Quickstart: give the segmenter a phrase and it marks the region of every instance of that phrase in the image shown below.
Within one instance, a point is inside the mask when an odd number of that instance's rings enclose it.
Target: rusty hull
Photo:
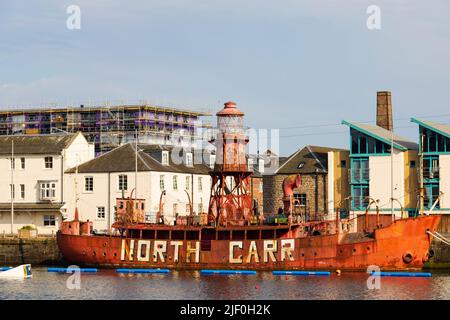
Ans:
[[[170,245],[170,239],[143,239],[135,237],[80,235],[57,233],[57,242],[64,257],[68,262],[86,266],[94,266],[102,268],[151,268],[190,269],[214,268],[221,269],[284,270],[313,269],[366,271],[368,266],[375,265],[384,270],[420,269],[428,259],[431,237],[426,231],[435,231],[440,220],[439,214],[399,220],[395,221],[389,226],[378,229],[371,234],[354,233],[311,236],[300,236],[297,228],[293,227],[281,235],[271,239],[246,239],[206,240],[193,239],[189,240],[172,240],[183,242],[178,248],[178,261],[175,261],[175,246]],[[271,240],[277,240],[277,249],[274,253],[275,261],[272,261],[270,254],[264,251],[264,244]],[[290,240],[295,242],[291,258],[282,250],[281,243]],[[155,253],[155,241],[160,241],[158,245],[166,242],[166,250],[162,258]],[[147,261],[138,261],[138,246],[141,246],[141,259],[147,249],[142,243],[149,244]],[[198,241],[200,249],[197,263],[194,250]],[[249,254],[252,245],[256,247],[258,257]],[[129,249],[132,240],[134,240],[134,247],[132,256]],[[123,239],[128,251],[124,250],[125,256],[122,251]],[[247,227],[236,227],[232,230],[242,230]],[[186,254],[187,249],[191,249],[191,254]],[[230,251],[231,241],[234,245]],[[266,225],[265,232],[270,229]]]

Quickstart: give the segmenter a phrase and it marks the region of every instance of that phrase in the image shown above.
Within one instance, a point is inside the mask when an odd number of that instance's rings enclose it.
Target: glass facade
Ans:
[[[350,131],[351,141],[351,150],[350,155],[351,159],[350,164],[349,178],[351,187],[352,205],[352,210],[360,210],[362,211],[366,209],[369,203],[369,180],[370,176],[369,163],[369,156],[378,155],[389,155],[391,151],[391,146],[384,142],[355,129],[351,127]]]
[[[440,179],[439,154],[450,153],[450,139],[437,132],[419,125],[419,130],[420,134],[424,138],[419,142],[423,144],[421,148],[423,152],[423,170],[422,174],[424,186],[424,208],[430,209],[438,198],[440,193],[439,185]],[[438,201],[435,208],[439,209],[440,205]]]

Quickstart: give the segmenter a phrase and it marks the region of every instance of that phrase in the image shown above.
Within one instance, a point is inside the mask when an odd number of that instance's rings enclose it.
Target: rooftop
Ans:
[[[86,162],[78,166],[78,173],[94,173],[117,172],[131,172],[135,171],[135,157],[136,155],[134,143],[128,143],[103,154],[96,158]],[[164,165],[155,157],[163,151],[172,151],[171,147],[143,144],[138,144],[138,148],[137,171],[177,172],[181,173],[202,174],[209,174],[210,168],[205,164],[195,164],[188,166],[183,163],[179,164],[173,162],[169,153],[169,165]],[[65,171],[68,173],[74,173],[77,168],[72,168]]]
[[[109,104],[101,105],[85,105],[81,104],[76,106],[64,106],[52,105],[36,107],[34,106],[25,106],[3,107],[0,110],[0,115],[11,114],[38,113],[47,113],[68,112],[72,113],[106,111],[106,110],[115,111],[119,111],[138,110],[142,109],[147,110],[154,110],[162,112],[184,114],[198,116],[210,116],[213,114],[209,111],[203,111],[199,108],[196,108],[197,112],[193,110],[153,105],[145,103],[141,103],[137,104],[127,104],[107,105]]]
[[[360,123],[354,122],[342,121],[342,124],[349,126],[351,128],[361,132],[390,145],[393,139],[393,147],[402,151],[411,150],[418,150],[418,144],[396,134],[379,126]]]
[[[423,120],[415,118],[411,118],[411,122],[417,123],[418,124],[426,128],[436,132],[448,138],[450,138],[450,126],[443,124],[425,120]]]
[[[14,144],[14,154],[18,154],[22,155],[29,154],[60,154],[62,150],[68,147],[79,133],[75,133],[71,134],[63,134],[41,135],[18,135],[0,136],[0,154],[12,154],[12,144]]]
[[[299,173],[303,174],[314,173],[326,173],[328,166],[328,152],[333,151],[347,151],[349,150],[342,149],[308,145],[293,154],[286,160],[283,159],[284,163],[282,165],[280,160],[280,166],[276,173],[277,174],[295,174]]]

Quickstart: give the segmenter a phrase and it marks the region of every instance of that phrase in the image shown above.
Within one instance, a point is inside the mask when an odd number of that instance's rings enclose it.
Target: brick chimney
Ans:
[[[377,94],[377,114],[376,125],[385,128],[386,130],[393,131],[392,105],[391,98],[391,91],[378,91]]]

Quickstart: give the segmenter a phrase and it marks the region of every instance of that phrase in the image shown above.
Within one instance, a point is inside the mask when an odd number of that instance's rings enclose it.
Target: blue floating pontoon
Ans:
[[[116,269],[117,273],[143,273],[147,274],[152,273],[168,273],[170,272],[169,269]]]
[[[11,269],[13,267],[0,267],[0,271],[6,271]]]
[[[372,272],[371,274],[375,276],[395,277],[430,277],[433,275],[430,273],[422,273],[404,272]]]
[[[84,273],[96,273],[98,269],[94,268],[48,268],[47,270],[48,272],[65,273],[78,271]]]
[[[203,274],[217,274],[230,275],[237,274],[242,275],[256,275],[256,271],[252,270],[214,270],[205,269],[201,270],[202,275]]]
[[[275,275],[287,275],[306,276],[330,276],[330,272],[326,271],[286,271],[280,270],[282,271],[273,271],[272,274]]]

